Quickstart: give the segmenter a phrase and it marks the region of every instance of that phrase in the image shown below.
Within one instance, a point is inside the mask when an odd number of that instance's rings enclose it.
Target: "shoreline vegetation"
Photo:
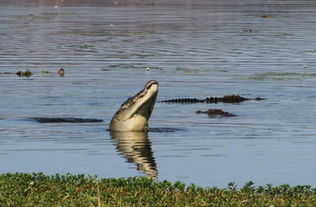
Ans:
[[[8,173],[0,175],[0,207],[35,206],[39,207],[58,206],[65,206],[69,207],[76,206],[92,207],[119,206],[212,206],[234,206],[265,207],[296,206],[309,207],[316,206],[316,188],[308,185],[291,186],[286,184],[278,186],[273,186],[269,184],[264,186],[256,186],[251,181],[239,188],[233,183],[229,183],[226,188],[209,187],[207,188],[194,185],[186,185],[180,182],[173,183],[166,181],[161,181],[157,182],[145,177],[115,178],[100,178],[82,175],[74,175],[70,174],[62,175],[58,174],[50,176],[40,173]]]

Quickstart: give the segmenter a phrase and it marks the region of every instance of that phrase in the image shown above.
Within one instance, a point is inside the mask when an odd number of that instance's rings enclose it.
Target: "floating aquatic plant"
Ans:
[[[47,20],[51,19],[52,17],[53,16],[44,14],[36,15],[35,15],[32,13],[24,15],[10,15],[9,18],[11,18],[21,20]]]
[[[89,36],[111,36],[111,33],[104,31],[91,31],[85,30],[73,29],[75,30],[70,30],[62,34],[68,35],[66,34],[74,35]]]
[[[258,15],[256,14],[252,14],[254,15],[249,15],[247,16],[253,17],[268,18],[274,18],[279,17],[277,15],[267,14],[262,14]]]
[[[316,73],[305,73],[287,72],[265,72],[267,73],[256,74],[252,76],[248,77],[248,79],[255,80],[275,80],[279,81],[288,80],[300,80],[307,77],[312,77],[316,76]]]
[[[189,68],[183,67],[178,67],[177,66],[176,71],[181,71],[185,73],[186,74],[196,74],[200,72],[200,70],[198,69]]]
[[[9,72],[0,72],[0,75],[11,75],[15,73]]]
[[[306,50],[303,52],[310,53],[315,53],[316,52],[316,48],[315,50]]]
[[[85,43],[81,45],[80,44],[79,48],[84,49],[92,48],[95,46],[89,45],[87,44],[89,43]]]
[[[15,74],[18,75],[20,77],[29,77],[33,75],[33,71],[32,73],[28,68],[26,71],[19,71]]]

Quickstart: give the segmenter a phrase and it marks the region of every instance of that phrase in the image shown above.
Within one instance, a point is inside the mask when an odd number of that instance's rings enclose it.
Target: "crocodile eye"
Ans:
[[[147,88],[145,89],[149,90],[151,88],[152,84],[151,84],[145,87]]]

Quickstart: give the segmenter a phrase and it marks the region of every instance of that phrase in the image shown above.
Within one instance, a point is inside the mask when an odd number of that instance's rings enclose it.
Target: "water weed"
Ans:
[[[315,77],[316,75],[316,73],[306,73],[286,72],[265,72],[267,73],[255,74],[247,78],[251,80],[273,80],[278,81],[295,80],[301,80],[308,77]]]

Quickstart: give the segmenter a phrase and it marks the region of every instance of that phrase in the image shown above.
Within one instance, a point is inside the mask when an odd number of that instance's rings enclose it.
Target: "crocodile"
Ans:
[[[152,80],[147,82],[143,90],[142,90],[132,97],[128,98],[120,107],[119,109],[114,115],[109,125],[109,131],[148,131],[148,121],[152,113],[156,100],[159,88],[159,84],[156,80]],[[209,97],[204,99],[190,98],[184,98],[164,100],[159,102],[168,103],[192,104],[197,103],[217,103],[221,102],[226,103],[240,103],[244,101],[251,100],[255,100],[259,101],[264,99],[260,97],[253,99],[246,98],[238,95],[227,95],[229,96],[217,97]],[[41,123],[71,122],[75,123],[92,122],[101,122],[104,120],[96,119],[68,118],[53,118],[35,117],[33,119]],[[225,112],[219,115],[226,117],[235,115]],[[198,111],[195,113],[206,113],[210,114],[210,111]],[[220,111],[216,110],[211,112],[211,117],[213,112],[217,113]]]
[[[170,99],[164,100],[159,102],[166,103],[175,103],[186,104],[205,103],[211,104],[212,103],[220,103],[218,102],[227,103],[235,103],[235,104],[243,102],[249,100],[253,100],[248,98],[247,98],[237,95],[226,95],[228,96],[218,97],[208,97],[204,99],[190,98],[186,98]],[[253,99],[259,101],[264,99],[260,97]]]
[[[233,117],[237,115],[227,112],[226,112],[220,109],[208,109],[207,111],[203,111],[199,110],[195,112],[198,114],[208,114],[209,118],[214,118],[229,117]]]
[[[121,106],[117,112],[114,115],[110,123],[109,128],[112,131],[147,131],[148,125],[148,121],[150,117],[153,110],[156,99],[158,93],[159,85],[157,81],[153,80],[148,81],[143,90],[142,90],[132,97],[127,99]]]

